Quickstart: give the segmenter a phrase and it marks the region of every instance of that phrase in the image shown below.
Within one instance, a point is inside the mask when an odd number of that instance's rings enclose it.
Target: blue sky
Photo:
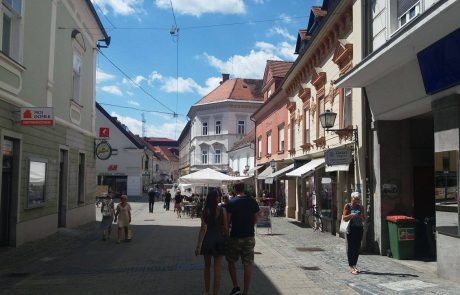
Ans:
[[[262,78],[267,59],[293,61],[297,56],[293,54],[298,30],[306,26],[312,5],[321,5],[322,1],[316,0],[172,0],[177,26],[179,30],[178,37],[171,36],[170,31],[174,21],[170,0],[92,0],[103,24],[112,40],[109,48],[101,50],[108,59],[101,55],[97,58],[97,70],[96,100],[113,116],[118,117],[134,134],[142,134],[142,112],[133,108],[145,110],[146,128],[146,136],[177,139],[187,120],[186,115],[192,105],[220,84],[222,73],[229,73],[231,78]],[[127,79],[113,64],[119,68],[133,80]],[[106,104],[121,106],[126,108],[111,106]],[[175,119],[173,115],[175,111],[178,115]],[[179,52],[177,66],[177,48]]]

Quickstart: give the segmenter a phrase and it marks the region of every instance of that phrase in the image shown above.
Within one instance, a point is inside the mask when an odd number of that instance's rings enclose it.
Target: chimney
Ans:
[[[229,74],[226,74],[222,73],[222,83],[223,83],[228,80],[229,80]]]

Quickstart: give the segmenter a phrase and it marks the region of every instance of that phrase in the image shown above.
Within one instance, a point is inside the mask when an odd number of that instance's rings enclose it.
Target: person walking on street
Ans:
[[[176,191],[175,198],[175,211],[177,215],[177,218],[181,218],[182,204],[183,196],[182,198],[181,191],[179,189]]]
[[[214,258],[214,272],[213,295],[219,294],[221,278],[221,271],[222,259],[225,254],[225,237],[228,236],[228,223],[226,210],[222,207],[218,206],[218,194],[216,190],[212,190],[207,197],[201,220],[201,225],[195,251],[195,255],[204,255],[205,266],[204,270],[205,290],[205,295],[209,295],[210,287],[211,270],[212,258]]]
[[[233,188],[236,196],[229,200],[226,208],[229,222],[231,226],[230,238],[229,238],[226,251],[226,258],[228,263],[228,267],[232,282],[233,288],[230,295],[234,295],[241,294],[247,295],[252,277],[252,268],[254,261],[255,234],[254,229],[257,219],[257,214],[260,210],[258,205],[254,198],[244,195],[244,183],[236,183]],[[242,293],[238,284],[235,263],[241,257],[244,269],[244,284]]]
[[[171,192],[170,194],[169,190],[166,190],[165,197],[165,207],[166,211],[169,211],[171,199]]]
[[[129,203],[127,201],[127,196],[122,194],[121,199],[121,203],[118,204],[116,208],[115,217],[115,221],[116,223],[118,219],[118,230],[117,235],[118,233],[117,239],[118,237],[117,243],[120,243],[122,234],[122,231],[124,231],[124,235],[125,241],[130,241],[131,239],[131,230],[129,226],[131,222],[131,207]]]
[[[343,219],[346,221],[350,221],[349,226],[349,230],[346,234],[347,244],[347,255],[351,273],[357,275],[359,272],[357,265],[363,232],[363,214],[362,206],[359,204],[360,200],[360,192],[353,192],[351,195],[351,203],[345,204],[343,211]]]
[[[114,208],[114,204],[113,202],[110,194],[107,194],[103,200],[101,202],[102,204],[101,209],[102,219],[101,226],[103,229],[103,236],[102,240],[105,241],[105,240],[110,239],[111,233],[112,225],[114,218],[115,213]]]
[[[151,187],[148,189],[149,205],[149,213],[153,213],[154,206],[156,193],[153,187]]]

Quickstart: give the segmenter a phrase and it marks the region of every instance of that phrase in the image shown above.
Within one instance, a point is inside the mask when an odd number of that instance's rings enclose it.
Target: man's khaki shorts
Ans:
[[[230,237],[227,241],[226,253],[226,257],[227,261],[235,263],[241,256],[242,264],[254,264],[254,256],[255,238],[253,237],[240,238]]]

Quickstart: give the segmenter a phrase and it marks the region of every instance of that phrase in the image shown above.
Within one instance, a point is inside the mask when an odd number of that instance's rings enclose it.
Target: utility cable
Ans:
[[[133,107],[117,105],[113,104],[98,102],[100,105],[104,105],[114,107],[126,109],[136,110],[137,111],[149,113],[156,113],[169,115],[176,116],[186,116],[183,114],[179,114],[175,113],[158,111],[152,110],[142,109]]]
[[[174,116],[178,115],[176,113],[176,112],[167,106],[147,91],[140,85],[137,83],[127,74],[109,58],[99,49],[98,50],[99,54],[100,54],[114,67],[123,75],[130,81],[138,88],[148,96],[168,110],[173,113]]]

